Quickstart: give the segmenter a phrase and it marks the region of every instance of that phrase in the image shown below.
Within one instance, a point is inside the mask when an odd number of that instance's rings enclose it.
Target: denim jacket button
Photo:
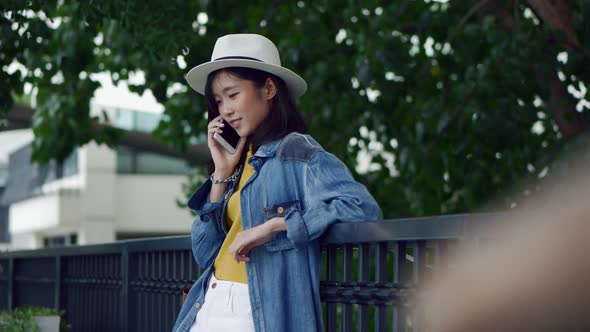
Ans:
[[[279,214],[283,214],[284,210],[284,208],[282,207],[278,207],[277,211]]]
[[[195,305],[196,310],[197,309],[200,309],[201,306],[200,303],[197,302]]]

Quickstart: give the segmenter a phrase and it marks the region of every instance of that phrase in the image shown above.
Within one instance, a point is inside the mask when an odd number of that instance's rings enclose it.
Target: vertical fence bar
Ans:
[[[163,290],[160,294],[162,299],[160,306],[158,310],[159,314],[162,318],[161,317],[162,322],[160,326],[160,330],[165,330],[166,325],[167,320],[168,322],[168,317],[166,309],[170,307],[169,298],[167,291],[164,288],[171,279],[169,274],[170,268],[170,258],[169,260],[170,253],[164,253],[163,265],[160,269],[161,280],[163,281]]]
[[[141,254],[137,252],[132,252],[134,253],[129,253],[128,264],[127,263],[128,269],[129,282],[128,295],[128,323],[130,327],[131,331],[141,331],[140,327],[137,324],[139,311],[140,307],[138,305],[138,277],[139,273],[138,271],[139,259],[141,256]]]
[[[113,283],[111,291],[105,300],[108,304],[109,311],[108,312],[108,316],[115,319],[119,319],[120,306],[118,294],[123,290],[123,276],[124,270],[120,268],[123,266],[123,255],[114,254],[114,258],[111,262],[111,278],[113,278],[114,283]],[[131,320],[127,319],[128,328],[130,326],[131,331],[137,330],[136,328]],[[130,289],[128,289],[128,296],[129,298]]]
[[[414,241],[413,245],[414,247],[413,277],[413,286],[417,287],[426,276],[426,241],[422,240]],[[412,311],[412,322],[414,331],[420,331],[420,325],[422,317],[421,313],[414,308]]]
[[[97,286],[96,284],[89,286],[88,302],[90,303],[88,317],[89,315],[89,326],[93,327],[92,330],[95,331],[98,324],[99,323],[96,317],[96,313],[99,309],[96,302]],[[96,277],[97,256],[94,254],[89,256],[89,261],[88,265],[87,278],[91,279]]]
[[[147,326],[145,317],[145,313],[148,312],[148,301],[147,294],[145,290],[148,279],[147,280],[148,275],[147,271],[148,261],[148,253],[141,253],[141,264],[142,264],[140,272],[141,278],[141,287],[139,290],[141,295],[140,302],[141,303],[140,307],[140,311],[138,315],[138,322],[139,330],[142,331],[147,330]]]
[[[102,301],[105,309],[103,315],[106,320],[110,321],[114,317],[116,317],[115,310],[117,309],[108,309],[115,306],[115,302],[113,298],[116,290],[118,286],[117,283],[109,285],[109,292],[103,294]],[[107,262],[109,268],[105,276],[106,278],[116,281],[119,274],[117,266],[120,261],[118,263],[116,255],[111,255]]]
[[[80,264],[80,270],[79,272],[80,282],[78,286],[80,309],[81,314],[80,321],[84,329],[88,327],[89,318],[88,315],[89,307],[87,304],[87,299],[89,298],[84,290],[84,286],[81,281],[86,278],[88,270],[88,256],[82,256],[79,262]]]
[[[61,258],[62,264],[61,262],[62,268],[62,295],[60,304],[62,308],[65,312],[65,318],[66,322],[71,322],[70,313],[70,304],[71,300],[70,295],[70,290],[71,288],[68,282],[69,276],[69,265],[68,256],[66,256]]]
[[[88,286],[89,293],[88,291],[88,297],[86,300],[89,304],[88,309],[89,307],[88,314],[88,326],[92,327],[92,331],[96,331],[96,326],[98,322],[96,318],[95,314],[98,309],[96,304],[95,297],[97,286],[96,284]],[[88,266],[86,274],[86,278],[91,279],[96,276],[95,275],[96,255],[88,255]]]
[[[364,243],[359,246],[359,266],[358,264],[359,282],[360,284],[369,282],[370,270],[370,245],[365,243]],[[366,304],[359,304],[358,327],[358,331],[364,332],[368,331],[369,322],[368,305]]]
[[[380,243],[377,245],[376,262],[376,281],[381,284],[387,282],[387,243]],[[387,304],[379,304],[376,309],[375,330],[377,332],[383,332],[387,331]]]
[[[163,293],[155,293],[154,296],[157,300],[155,302],[155,311],[153,312],[157,317],[157,327],[159,331],[162,331],[163,322],[162,317],[162,296],[158,296]],[[162,278],[163,254],[160,250],[157,254],[156,273],[153,277],[156,279],[156,283],[157,287],[161,287],[162,283]],[[158,291],[154,288],[154,292]]]
[[[83,300],[87,305],[84,309],[88,308],[86,316],[88,317],[86,323],[87,327],[91,327],[91,331],[95,331],[96,323],[93,313],[97,310],[94,300],[94,296],[96,285],[89,284],[87,293],[83,291],[83,295],[88,296]],[[94,274],[93,268],[94,262],[94,255],[88,255],[86,261],[86,270],[84,276],[85,278],[90,279]]]
[[[156,264],[157,259],[156,252],[150,252],[150,264],[151,270],[150,268],[149,278],[151,287],[147,289],[150,304],[149,309],[146,316],[150,318],[150,329],[147,331],[155,331],[154,329],[156,320],[153,316],[156,309],[156,305],[157,297],[153,290],[153,286],[157,281],[155,277],[156,275],[156,268],[157,262]]]
[[[352,276],[353,254],[353,249],[351,245],[345,245],[343,255],[343,281],[346,283],[352,282]],[[352,332],[353,328],[352,315],[353,315],[352,308],[352,304],[347,303],[342,305],[343,306],[342,315],[342,330],[345,332]]]
[[[115,294],[117,293],[116,291],[120,286],[117,282],[120,277],[120,273],[119,266],[122,263],[116,259],[116,254],[109,261],[109,270],[108,275],[114,283],[111,286],[109,293],[105,294],[104,298],[104,302],[106,307],[105,314],[106,319],[112,320],[114,316],[117,317],[117,311],[116,305],[117,299]]]
[[[158,287],[153,289],[156,300],[157,298],[156,303],[155,310],[154,314],[157,315],[157,321],[158,319],[157,327],[159,331],[163,330],[162,327],[164,323],[162,314],[163,296],[162,287],[164,287],[164,283],[162,270],[163,266],[164,256],[162,251],[158,251],[158,257],[157,265],[158,267],[156,276],[155,274],[156,281],[155,285]]]
[[[183,255],[182,251],[175,251],[174,256],[175,257],[174,262],[175,262],[174,267],[175,274],[174,275],[174,280],[180,284],[181,284],[183,288],[185,287],[184,276],[184,272]],[[182,295],[180,296],[174,296],[171,310],[175,313],[178,309],[178,304],[181,302],[177,299],[181,299]],[[181,288],[181,293],[183,291]]]
[[[414,241],[413,245],[414,249],[413,277],[413,283],[417,285],[425,277],[426,271],[426,241],[422,240]]]
[[[434,242],[433,253],[433,277],[440,273],[445,269],[446,263],[445,256],[447,252],[447,241],[443,240],[438,240]]]
[[[68,276],[72,281],[69,285],[69,296],[72,300],[68,302],[70,306],[67,314],[70,318],[69,322],[75,328],[78,320],[80,316],[79,312],[81,307],[79,302],[78,287],[75,282],[78,277],[78,265],[79,257],[68,257]]]
[[[176,296],[176,292],[174,288],[172,288],[168,294],[167,292],[167,299],[166,306],[163,311],[166,312],[165,322],[171,322],[171,324],[174,324],[173,309],[175,305],[174,299],[180,296]],[[171,287],[177,286],[179,282],[176,276],[175,268],[176,266],[176,253],[177,252],[173,251],[168,253],[168,264],[167,269],[169,269],[168,275],[168,279],[171,283]],[[170,329],[170,326],[165,326],[169,329]]]
[[[433,242],[432,247],[433,245],[432,264],[433,274],[437,273],[439,270],[441,266],[441,254],[442,248],[441,250],[442,244],[442,240],[437,240]]]
[[[60,302],[61,292],[62,279],[61,262],[61,257],[60,255],[56,255],[55,260],[55,280],[54,301],[54,308],[56,309],[60,309],[61,301]]]
[[[130,331],[129,328],[129,303],[128,299],[129,295],[129,249],[127,245],[124,245],[121,252],[120,274],[121,278],[120,309],[120,326],[122,332]]]
[[[395,256],[394,259],[395,262],[394,267],[394,283],[404,285],[406,280],[405,274],[406,264],[406,260],[407,248],[406,243],[398,240],[395,244],[394,251]],[[394,306],[393,319],[393,326],[395,332],[400,332],[405,331],[406,321],[406,311],[402,303],[398,302],[398,304]]]
[[[110,286],[105,282],[110,275],[111,270],[110,268],[113,258],[105,255],[101,256],[98,256],[98,260],[97,265],[100,269],[95,272],[96,276],[100,283],[104,283],[105,287],[106,291],[98,290],[96,296],[95,301],[98,309],[97,310],[96,318],[99,323],[105,327],[109,325],[105,322],[109,322],[108,312],[108,308],[106,305],[106,300],[110,294]]]
[[[134,297],[134,302],[135,306],[134,309],[135,313],[134,318],[131,322],[136,328],[136,331],[144,331],[143,326],[141,320],[143,309],[143,299],[142,288],[143,278],[142,280],[143,272],[143,260],[144,252],[137,252],[134,259],[135,270],[134,275],[135,282],[133,291]]]
[[[326,250],[327,250],[327,279],[332,282],[337,281],[337,248],[334,246],[328,246]],[[337,314],[337,310],[336,303],[328,302],[326,305],[326,311],[327,321],[326,323],[327,331],[336,331]]]
[[[13,281],[14,277],[14,257],[10,255],[9,259],[8,274],[8,289],[7,300],[8,310],[12,310],[13,308],[13,303],[14,299],[13,297],[14,289],[14,285]]]
[[[176,314],[180,309],[179,304],[181,303],[182,293],[182,287],[179,292],[178,288],[173,294],[169,310],[173,324],[174,324]],[[177,284],[183,287],[185,286],[185,281],[184,283],[182,274],[179,274],[179,264],[182,259],[182,251],[175,251],[174,259],[175,265],[175,272],[174,279]]]
[[[96,318],[96,313],[99,309],[96,302],[97,286],[96,284],[92,284],[87,288],[89,289],[87,301],[89,304],[89,311],[88,315],[89,319],[89,326],[92,327],[92,331],[96,331],[96,328],[98,324],[98,320]],[[90,280],[96,277],[96,265],[97,265],[96,261],[97,259],[95,254],[93,254],[88,256],[88,268],[86,277]]]

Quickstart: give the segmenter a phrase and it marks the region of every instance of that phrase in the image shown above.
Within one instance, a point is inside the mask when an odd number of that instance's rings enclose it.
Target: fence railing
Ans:
[[[29,305],[45,306],[66,310],[65,320],[73,326],[73,331],[170,331],[180,309],[182,289],[197,279],[201,271],[192,258],[190,235],[140,240],[131,240],[99,245],[80,246],[0,253],[0,309]],[[342,223],[333,225],[322,239],[323,260],[322,264],[321,295],[324,306],[324,323],[327,331],[403,331],[416,329],[421,319],[407,303],[415,286],[430,275],[448,267],[448,262],[445,258],[448,248],[459,241],[477,241],[484,234],[491,215],[452,215],[360,223]]]

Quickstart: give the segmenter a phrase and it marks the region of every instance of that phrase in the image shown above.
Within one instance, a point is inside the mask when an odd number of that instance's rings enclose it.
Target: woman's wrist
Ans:
[[[229,177],[232,173],[232,170],[215,169],[215,170],[212,174],[212,176],[216,179],[221,179]]]
[[[287,229],[287,225],[286,225],[284,217],[275,217],[266,222],[265,224],[268,225],[270,232],[274,234],[282,231],[286,231]]]
[[[217,172],[217,170],[211,175],[210,180],[211,180],[213,184],[228,184],[226,183],[237,181],[238,178],[242,167],[240,166],[240,167],[236,168],[233,173],[232,173],[226,176],[227,172]],[[221,176],[217,176],[221,174]]]

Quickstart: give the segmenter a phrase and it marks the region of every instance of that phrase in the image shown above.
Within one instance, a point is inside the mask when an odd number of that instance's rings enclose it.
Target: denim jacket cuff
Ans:
[[[287,228],[287,238],[292,241],[296,248],[300,248],[306,246],[309,241],[309,237],[307,228],[305,223],[298,209],[294,207],[286,212],[284,217]]]

